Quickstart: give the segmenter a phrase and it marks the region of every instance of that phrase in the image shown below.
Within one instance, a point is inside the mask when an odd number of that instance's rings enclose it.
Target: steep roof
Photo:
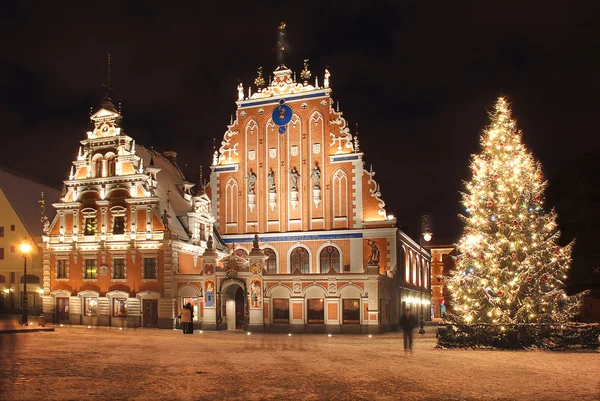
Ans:
[[[44,196],[46,207],[46,215],[51,221],[54,216],[55,211],[51,204],[58,201],[61,195],[61,191],[11,172],[0,169],[0,187],[3,191],[22,222],[28,231],[33,236],[41,236],[43,233],[43,227],[40,218],[41,218],[39,204],[41,192],[44,192]]]
[[[152,166],[160,170],[157,175],[158,185],[155,194],[160,200],[159,205],[161,213],[165,209],[170,216],[169,225],[172,235],[175,235],[177,239],[189,240],[187,219],[188,219],[187,213],[192,211],[192,203],[184,198],[183,185],[185,180],[183,174],[176,164],[175,164],[161,154],[136,143],[136,155],[143,159],[143,165],[150,167],[152,158]],[[169,197],[170,203],[170,207],[167,209],[167,197]],[[169,196],[166,193],[170,190]]]

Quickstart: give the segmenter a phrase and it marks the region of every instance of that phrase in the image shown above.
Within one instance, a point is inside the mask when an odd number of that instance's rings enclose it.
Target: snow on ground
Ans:
[[[300,335],[209,332],[184,335],[179,331],[148,329],[126,329],[122,331],[106,328],[66,327],[50,332],[8,334],[0,335],[0,400],[50,400],[144,400],[148,399],[175,400],[215,400],[222,399],[245,400],[569,400],[600,400],[600,352],[573,352],[440,350],[434,348],[433,328],[424,338],[415,337],[415,348],[412,354],[402,351],[402,334],[366,335]]]

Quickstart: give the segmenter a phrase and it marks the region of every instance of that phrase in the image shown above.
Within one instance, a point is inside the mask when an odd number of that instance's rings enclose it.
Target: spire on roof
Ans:
[[[105,92],[105,98],[102,104],[102,108],[112,111],[116,112],[117,111],[114,105],[111,100],[110,96],[110,92],[115,88],[112,86],[110,81],[111,77],[111,58],[110,53],[108,53],[107,70],[107,80],[102,85]]]

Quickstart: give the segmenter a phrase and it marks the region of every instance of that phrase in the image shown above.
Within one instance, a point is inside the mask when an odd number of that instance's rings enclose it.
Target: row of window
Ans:
[[[113,298],[112,317],[127,317],[127,306],[126,308],[127,298]],[[84,316],[98,316],[98,297],[85,297],[84,300]]]
[[[142,279],[157,279],[157,263],[156,258],[144,258],[143,262]],[[126,279],[126,267],[124,258],[113,258],[111,277],[113,279]],[[83,279],[97,279],[98,271],[96,259],[85,259],[83,267]],[[56,279],[69,279],[69,265],[67,259],[58,259],[56,265]]]
[[[0,226],[0,237],[4,237],[4,226]],[[15,225],[10,225],[10,231],[15,231]]]
[[[83,235],[96,235],[97,226],[96,217],[85,217],[84,220],[83,231]],[[112,234],[125,234],[125,216],[115,216],[113,219]]]
[[[324,307],[325,303],[323,298],[318,299],[306,299],[306,311],[307,323],[312,324],[324,324],[325,320]],[[342,299],[342,324],[356,324],[360,323],[360,299]],[[273,301],[273,323],[290,323],[289,299],[279,299],[275,298]],[[113,298],[112,317],[123,317],[127,316],[126,298]],[[98,310],[98,297],[86,297],[84,300],[84,315],[89,316],[97,316]],[[195,316],[198,316],[196,311]]]
[[[332,269],[338,273],[340,272],[341,260],[339,250],[333,246],[327,246],[321,250],[319,258],[320,264],[320,273],[327,273]],[[306,274],[310,273],[310,256],[308,250],[303,247],[295,247],[290,254],[290,262],[291,272],[293,272],[297,269],[299,269],[301,273]],[[273,274],[277,273],[277,257],[274,250],[270,248],[265,248],[264,252],[267,257],[266,264],[266,268],[267,272]],[[248,254],[246,250],[242,248],[240,248],[233,252],[237,256],[247,258]]]

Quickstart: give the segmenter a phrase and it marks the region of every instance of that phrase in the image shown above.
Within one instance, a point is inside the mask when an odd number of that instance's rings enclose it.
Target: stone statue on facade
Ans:
[[[248,185],[248,193],[251,194],[255,194],[255,186],[257,178],[256,179],[256,175],[251,169],[247,177]]]
[[[293,191],[297,191],[298,179],[300,176],[298,172],[297,171],[296,167],[293,167],[290,173],[291,179],[291,190]]]
[[[240,82],[237,87],[238,93],[238,99],[239,101],[243,101],[244,99],[244,91],[243,84]]]
[[[268,179],[269,191],[270,193],[274,193],[276,192],[275,179],[274,173],[272,168],[268,174]]]
[[[209,235],[207,242],[207,244],[206,248],[209,249],[213,249],[213,239],[212,235]]]
[[[380,252],[378,248],[377,244],[374,240],[367,239],[368,245],[369,245],[371,249],[371,253],[369,259],[367,263],[369,265],[378,265],[380,260]]]
[[[165,208],[164,210],[163,208],[163,213],[161,217],[161,219],[165,229],[165,231],[168,231],[169,229],[169,222],[170,216]]]
[[[330,73],[327,68],[326,70],[325,68],[324,79],[324,86],[325,88],[329,88],[329,83]]]
[[[313,189],[320,189],[320,179],[321,173],[319,168],[318,165],[315,165],[314,169],[312,171],[311,176],[313,179],[314,185]]]

